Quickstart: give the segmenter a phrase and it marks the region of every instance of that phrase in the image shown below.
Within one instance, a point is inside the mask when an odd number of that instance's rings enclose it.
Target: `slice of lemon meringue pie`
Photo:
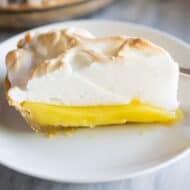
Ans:
[[[69,29],[59,30],[35,35],[27,34],[24,38],[19,41],[17,49],[8,53],[6,60],[7,70],[6,87],[8,102],[15,107],[35,130],[45,130],[51,128],[56,129],[62,127],[92,127],[101,125],[120,124],[128,122],[145,122],[149,123],[156,122],[170,123],[179,119],[178,103],[177,96],[179,70],[178,65],[166,51],[147,40],[139,38],[130,38],[123,36],[114,36],[101,38],[97,38],[84,29],[77,29],[71,28]]]

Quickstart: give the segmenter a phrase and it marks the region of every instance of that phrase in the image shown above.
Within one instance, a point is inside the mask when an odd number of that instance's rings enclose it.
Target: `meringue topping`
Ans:
[[[172,58],[167,51],[144,39],[138,38],[130,38],[123,36],[117,36],[98,38],[83,29],[78,29],[72,28],[63,30],[53,31],[32,36],[28,34],[18,44],[18,48],[7,55],[7,61],[8,79],[11,85],[8,94],[15,102],[20,103],[27,101],[60,105],[73,106],[109,105],[122,104],[127,104],[136,98],[142,102],[170,110],[174,110],[178,107],[177,94],[179,69],[178,65]]]

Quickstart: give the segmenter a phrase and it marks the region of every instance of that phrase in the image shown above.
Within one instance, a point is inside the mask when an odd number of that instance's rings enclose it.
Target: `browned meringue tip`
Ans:
[[[25,45],[31,42],[32,38],[32,36],[30,32],[29,32],[27,33],[26,33],[23,39],[19,40],[18,44],[17,42],[17,47],[20,48],[26,47],[25,46]]]
[[[9,69],[14,69],[17,59],[17,54],[16,56],[17,50],[13,50],[9,52],[6,56],[6,64]]]
[[[57,62],[53,63],[51,61],[45,60],[45,61],[35,68],[32,72],[31,77],[30,75],[29,80],[33,79],[34,78],[42,76],[48,73],[52,72],[61,68],[65,66],[64,65],[59,59]]]

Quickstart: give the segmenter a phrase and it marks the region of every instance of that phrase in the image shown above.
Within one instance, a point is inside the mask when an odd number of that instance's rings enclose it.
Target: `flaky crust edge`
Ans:
[[[15,108],[15,110],[19,112],[20,113],[22,117],[30,127],[33,131],[42,133],[48,136],[52,136],[56,134],[56,132],[67,127],[61,126],[45,126],[41,125],[33,120],[32,115],[31,116],[30,111],[25,108],[22,107],[22,105],[15,102],[14,102],[8,94],[8,90],[10,89],[11,85],[10,86],[10,81],[8,80],[8,76],[6,76],[4,83],[4,87],[5,91],[6,99],[9,105]],[[71,130],[74,128],[70,127],[70,131]],[[67,128],[68,130],[68,127]]]

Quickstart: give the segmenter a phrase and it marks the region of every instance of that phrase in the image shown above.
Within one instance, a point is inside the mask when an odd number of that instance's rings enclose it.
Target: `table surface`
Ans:
[[[68,184],[56,183],[43,180],[21,174],[11,170],[3,166],[0,166],[0,189],[5,190],[75,190],[94,190],[98,189],[113,190],[117,189],[118,190],[166,190],[170,189],[175,190],[181,189],[186,190],[190,190],[190,157],[187,157],[170,166],[156,172],[131,179],[108,183],[98,184]],[[187,42],[190,42],[190,0],[116,0],[115,3],[104,10],[100,12],[87,17],[87,18],[106,19],[110,19],[138,23],[153,27],[170,33]],[[0,30],[0,41],[1,41],[14,34],[14,32],[4,32]]]

